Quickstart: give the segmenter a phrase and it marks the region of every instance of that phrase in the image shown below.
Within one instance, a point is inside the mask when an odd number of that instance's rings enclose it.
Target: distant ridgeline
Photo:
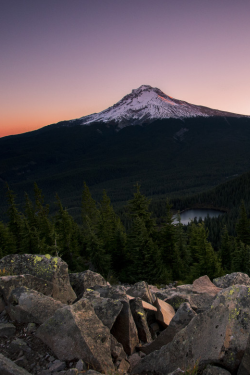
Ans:
[[[228,209],[229,213],[216,219],[206,219],[205,224],[194,222],[184,228],[179,219],[176,225],[169,201],[152,203],[153,215],[149,206],[150,202],[140,191],[140,185],[136,185],[133,198],[129,201],[124,209],[119,211],[119,215],[115,212],[105,191],[99,204],[91,196],[88,186],[84,184],[81,207],[81,222],[79,226],[57,196],[57,210],[53,216],[49,216],[49,205],[45,204],[42,192],[35,183],[34,188],[34,198],[32,202],[27,193],[25,197],[25,206],[22,212],[18,209],[13,192],[8,188],[8,223],[4,224],[0,222],[0,258],[9,254],[21,253],[58,255],[67,262],[71,271],[80,271],[90,267],[103,275],[111,281],[118,279],[123,282],[134,282],[145,280],[150,283],[160,283],[165,284],[174,280],[191,283],[194,279],[207,274],[211,279],[226,273],[241,271],[250,274],[250,224],[244,203],[240,204],[240,212],[236,216],[242,196],[248,197],[249,173],[205,193],[173,201],[175,209],[181,209],[188,205],[199,204],[204,205],[206,201]],[[218,234],[215,251],[208,239],[208,226],[214,231],[213,242]],[[226,226],[228,219],[222,218],[230,218],[230,225],[234,223],[235,236],[230,236]],[[235,216],[228,216],[235,211]],[[240,190],[239,186],[246,186]],[[230,196],[235,191],[235,195]]]

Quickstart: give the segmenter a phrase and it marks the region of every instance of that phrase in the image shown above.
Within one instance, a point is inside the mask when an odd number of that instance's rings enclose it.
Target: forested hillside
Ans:
[[[123,214],[127,216],[126,229],[120,218],[115,212],[105,191],[100,202],[96,203],[92,197],[88,187],[84,183],[81,208],[82,225],[78,225],[57,196],[57,210],[54,216],[49,216],[49,207],[44,201],[42,192],[35,183],[34,188],[34,205],[26,193],[25,198],[25,207],[23,213],[18,210],[13,192],[8,188],[8,224],[0,223],[0,257],[13,253],[48,254],[59,256],[68,263],[71,271],[80,271],[90,267],[99,272],[111,281],[115,279],[125,282],[134,282],[145,280],[151,283],[165,283],[175,280],[182,282],[189,282],[205,274],[212,278],[222,275],[227,272],[240,271],[250,273],[250,224],[243,202],[241,205],[240,214],[235,223],[236,237],[229,236],[226,226],[221,233],[221,241],[218,251],[214,250],[212,245],[208,240],[208,232],[203,223],[192,223],[185,230],[179,219],[175,225],[170,203],[165,201],[165,215],[161,219],[160,226],[156,222],[149,208],[150,201],[141,193],[139,185],[136,186],[133,198],[129,201]]]

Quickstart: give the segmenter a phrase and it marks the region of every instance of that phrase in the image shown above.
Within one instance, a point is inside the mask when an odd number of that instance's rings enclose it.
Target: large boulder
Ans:
[[[0,353],[0,374],[3,375],[32,375],[24,369],[18,366],[12,361]]]
[[[208,365],[204,371],[203,371],[202,375],[231,375],[230,372],[222,368],[216,366]]]
[[[111,338],[109,330],[97,317],[91,304],[87,299],[82,299],[73,305],[58,309],[53,316],[43,323],[38,329],[36,334],[55,354],[61,361],[70,361],[74,359],[81,359],[99,372],[110,373],[115,369],[111,357]]]
[[[72,287],[76,294],[78,299],[82,297],[84,292],[88,289],[90,289],[97,285],[103,285],[103,286],[107,285],[107,283],[103,277],[101,275],[90,270],[88,270],[81,272],[77,273],[73,273],[69,274],[70,282]]]
[[[239,285],[243,285],[250,286],[250,279],[248,275],[244,273],[239,272],[235,272],[235,273],[228,274],[224,276],[214,279],[213,278],[213,282],[217,287],[222,288],[227,288],[231,286],[239,284]]]
[[[200,294],[201,293],[206,293],[215,297],[221,290],[222,289],[217,287],[212,283],[207,275],[206,275],[194,280],[193,285],[193,292],[196,293]]]
[[[154,303],[156,298],[155,297],[153,293],[151,293],[150,288],[149,290],[148,284],[144,281],[136,283],[131,287],[132,288],[127,289],[127,294],[133,297],[138,297],[147,302],[151,304],[153,304]]]
[[[245,352],[240,365],[239,369],[237,373],[237,375],[250,375],[250,335],[249,335]]]
[[[139,298],[135,298],[132,300],[130,300],[130,306],[133,317],[137,328],[138,334],[139,339],[144,343],[148,343],[152,341],[152,336],[151,336],[147,322],[147,319],[145,309],[144,311],[142,300]],[[149,305],[148,302],[147,305]]]
[[[177,312],[171,321],[168,327],[163,331],[160,334],[153,342],[147,345],[139,347],[139,350],[147,355],[151,353],[156,350],[159,350],[162,346],[166,345],[173,340],[174,336],[182,329],[187,326],[196,314],[193,310],[188,303],[183,303],[179,308]]]
[[[188,325],[188,326],[177,333],[172,342],[162,347],[159,351],[155,351],[144,358],[132,371],[133,374],[148,374],[161,375],[169,373],[179,367],[182,369],[191,368],[198,360],[201,367],[210,364],[217,365],[226,369],[232,373],[237,371],[247,345],[250,327],[250,297],[249,288],[241,285],[237,285],[221,291],[217,296],[209,310],[195,316]]]
[[[158,322],[165,328],[168,326],[169,326],[170,322],[174,316],[175,315],[175,311],[173,307],[167,303],[157,298],[155,302],[154,301],[154,305],[157,309],[157,311],[155,315]]]
[[[34,323],[41,324],[49,318],[54,315],[55,311],[64,306],[61,302],[54,299],[36,291],[25,287],[20,287],[14,290],[13,290],[10,296],[7,311],[11,319],[20,323]]]
[[[13,255],[8,255],[4,257],[0,260],[0,274],[4,270],[11,275],[22,275],[29,274],[37,277],[52,283],[53,287],[53,298],[59,300],[63,303],[72,303],[76,299],[76,295],[73,290],[70,284],[69,280],[68,269],[68,265],[61,258],[57,257],[53,257],[48,254],[46,255],[20,254],[15,254]]]

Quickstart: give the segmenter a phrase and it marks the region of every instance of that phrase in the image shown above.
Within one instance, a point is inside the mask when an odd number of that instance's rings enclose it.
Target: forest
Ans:
[[[8,222],[0,222],[0,258],[12,253],[48,254],[60,257],[68,263],[70,272],[78,272],[89,268],[100,273],[111,282],[118,282],[133,283],[144,280],[152,284],[166,284],[173,281],[180,283],[190,283],[195,279],[203,275],[207,275],[212,279],[227,273],[240,271],[250,274],[250,223],[244,202],[241,201],[237,217],[234,218],[234,231],[232,235],[226,224],[217,231],[219,236],[216,247],[209,241],[209,219],[204,222],[195,220],[187,226],[183,226],[177,213],[178,221],[174,222],[174,214],[187,204],[184,200],[162,201],[158,204],[152,204],[148,198],[141,193],[139,183],[134,188],[133,198],[128,201],[125,208],[116,213],[105,190],[99,203],[93,199],[88,186],[84,183],[82,195],[81,212],[81,224],[77,223],[56,195],[57,209],[55,214],[50,215],[49,205],[45,203],[42,190],[34,183],[34,195],[32,199],[25,193],[25,204],[23,210],[18,209],[15,195],[7,184]],[[198,196],[189,198],[192,203]]]

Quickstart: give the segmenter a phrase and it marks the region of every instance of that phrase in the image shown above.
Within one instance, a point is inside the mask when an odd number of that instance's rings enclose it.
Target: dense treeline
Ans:
[[[165,202],[165,214],[158,225],[149,208],[151,203],[140,191],[140,186],[136,184],[136,189],[133,197],[128,203],[123,213],[127,217],[126,228],[120,218],[115,212],[105,191],[100,203],[96,203],[85,183],[82,195],[82,224],[78,225],[57,196],[57,212],[53,217],[49,216],[49,206],[45,204],[42,192],[35,183],[34,188],[34,204],[26,193],[25,200],[25,206],[22,213],[16,206],[14,193],[8,188],[7,194],[9,207],[8,212],[9,220],[7,224],[0,222],[0,257],[13,253],[25,253],[58,255],[67,262],[71,271],[80,271],[90,267],[109,279],[116,278],[123,282],[136,282],[144,279],[150,283],[165,283],[175,280],[189,282],[202,275],[207,274],[211,279],[227,272],[240,271],[250,273],[250,224],[244,203],[242,201],[240,215],[236,225],[236,237],[230,236],[226,226],[222,229],[220,250],[215,252],[212,245],[208,240],[208,231],[203,222],[193,222],[187,227],[182,226],[179,214],[176,225],[169,201]]]

